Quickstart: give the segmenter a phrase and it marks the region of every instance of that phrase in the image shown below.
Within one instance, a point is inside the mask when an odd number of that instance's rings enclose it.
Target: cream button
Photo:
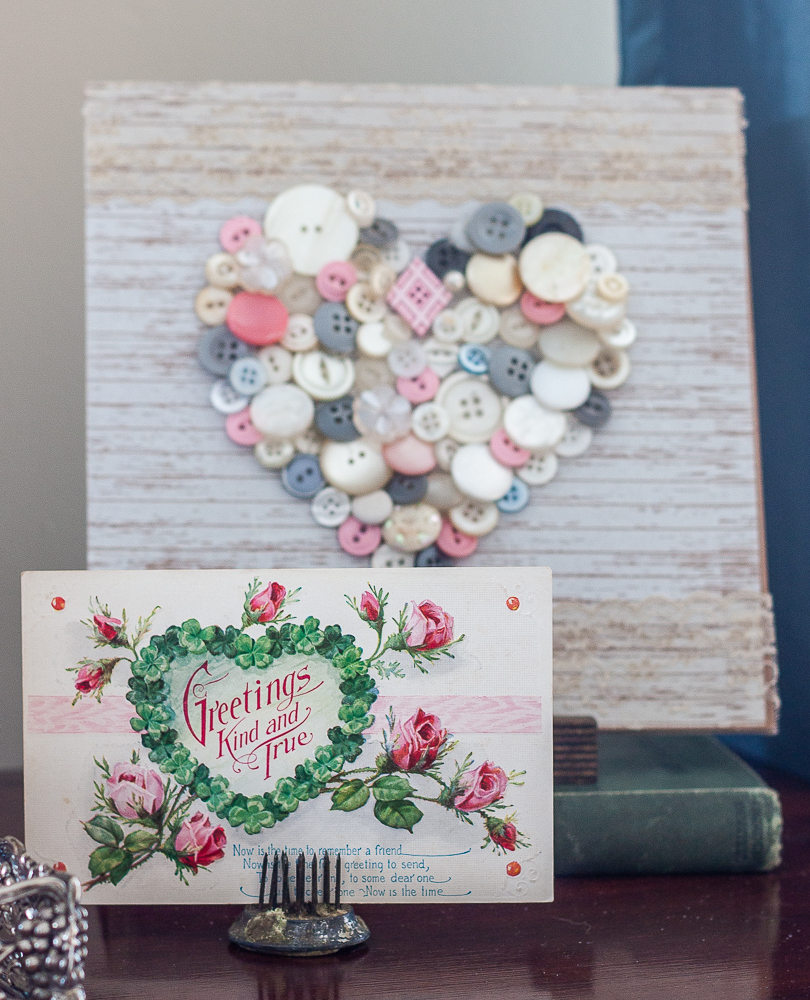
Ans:
[[[538,345],[544,359],[563,367],[586,367],[593,361],[602,346],[600,340],[592,330],[583,327],[569,319],[564,319],[553,325],[543,328],[539,334]]]
[[[526,244],[520,254],[519,263],[520,275],[525,286],[536,296],[547,302],[567,302],[579,296],[585,288],[591,276],[591,260],[582,243],[565,233],[547,232],[536,237]]]
[[[496,307],[480,302],[476,297],[468,297],[456,305],[455,309],[463,328],[463,339],[469,342],[482,344],[487,343],[495,337],[498,332],[500,315]]]
[[[208,259],[205,266],[205,276],[210,285],[220,288],[231,289],[239,284],[239,274],[236,259],[230,253],[221,252],[215,254]]]
[[[293,362],[293,377],[296,383],[315,400],[324,401],[336,399],[348,393],[354,383],[354,365],[350,359],[331,356],[319,351],[311,351],[295,354]]]
[[[500,499],[509,490],[513,477],[513,472],[496,461],[486,444],[465,444],[458,449],[452,460],[451,469],[452,478],[459,490],[467,496],[486,501],[494,501]]]
[[[379,321],[361,323],[357,331],[356,342],[357,349],[365,356],[375,358],[384,358],[393,347],[392,342],[387,337],[384,323]]]
[[[598,335],[601,341],[609,347],[625,349],[631,346],[635,342],[637,335],[636,325],[630,319],[625,318],[617,330],[609,331],[599,331]]]
[[[385,298],[396,280],[397,272],[387,263],[381,263],[373,268],[369,277],[368,284],[371,290],[372,295],[379,299]]]
[[[370,225],[374,220],[376,213],[376,205],[373,197],[364,191],[358,190],[354,190],[349,192],[346,198],[346,206],[349,213],[360,228],[364,228]]]
[[[349,442],[327,441],[320,454],[320,465],[322,474],[329,484],[352,496],[370,493],[380,489],[387,483],[391,473],[378,447],[372,442],[362,438]]]
[[[447,271],[442,279],[443,284],[451,293],[456,294],[462,291],[466,285],[466,279],[463,273],[459,271]]]
[[[590,394],[591,384],[588,371],[581,368],[565,368],[543,360],[535,368],[531,378],[531,388],[534,395],[542,405],[555,410],[571,410],[584,403]]]
[[[458,345],[440,342],[437,337],[427,337],[422,345],[428,367],[440,378],[446,378],[456,369],[458,361]]]
[[[409,552],[399,551],[384,542],[373,553],[371,559],[371,566],[374,568],[407,568],[414,566],[415,555]]]
[[[501,422],[502,408],[499,396],[485,383],[466,373],[458,373],[445,380],[438,392],[435,401],[446,409],[450,419],[449,436],[461,443],[475,443],[488,441]]]
[[[355,374],[354,391],[356,395],[368,390],[377,388],[382,385],[393,386],[395,378],[385,360],[366,357],[359,357],[355,363]]]
[[[397,313],[387,312],[383,320],[384,331],[389,340],[394,344],[409,342],[412,338],[412,333],[411,329],[405,321]]]
[[[384,262],[382,254],[380,250],[367,244],[359,244],[352,253],[349,259],[354,268],[360,281],[368,281],[374,268]]]
[[[621,300],[616,302],[607,300],[599,294],[596,282],[591,282],[580,296],[566,304],[566,312],[574,320],[584,326],[597,331],[604,330],[614,330],[618,328],[624,318],[626,310],[626,300]]]
[[[625,351],[604,346],[592,363],[589,370],[590,381],[594,387],[603,390],[615,389],[626,381],[630,373],[630,361]]]
[[[276,344],[264,348],[259,351],[257,356],[265,375],[267,384],[271,385],[284,383],[290,380],[292,371],[292,356],[290,352],[280,345]]]
[[[547,409],[531,396],[521,396],[509,403],[504,413],[504,427],[509,437],[518,446],[531,451],[551,448],[555,446],[565,433],[566,425],[565,416],[561,413]]]
[[[509,200],[509,204],[518,211],[527,227],[539,221],[543,213],[544,205],[540,197],[533,193],[521,192],[512,196]]]
[[[479,253],[471,256],[466,269],[466,282],[471,292],[484,303],[496,306],[508,306],[517,301],[523,290],[516,258],[510,254],[495,256]]]
[[[450,474],[444,471],[431,473],[428,477],[427,488],[424,499],[428,503],[441,511],[445,511],[462,503],[466,498],[458,489]]]
[[[308,277],[302,274],[293,274],[275,293],[276,297],[281,301],[290,314],[314,314],[323,301],[318,291],[314,277]]]
[[[610,302],[620,302],[627,298],[629,291],[629,286],[626,280],[621,274],[614,273],[600,275],[597,280],[597,290],[599,295],[606,300]]]
[[[433,322],[432,329],[433,334],[436,340],[444,344],[451,344],[459,342],[462,339],[464,332],[462,323],[454,309],[446,309],[439,313]]]
[[[435,507],[424,503],[395,507],[390,517],[383,525],[382,533],[384,541],[393,548],[406,552],[416,552],[431,545],[438,538],[442,524],[441,515]]]
[[[287,440],[276,441],[264,439],[255,445],[254,454],[257,460],[263,467],[274,470],[280,469],[289,464],[295,454],[295,448],[291,442]]]
[[[289,316],[286,330],[280,342],[281,346],[292,352],[299,352],[308,351],[315,347],[318,342],[314,327],[314,322],[311,315],[300,313]]]
[[[510,346],[526,349],[532,348],[536,344],[541,329],[526,318],[520,308],[513,308],[502,312],[499,319],[499,333],[502,340]]]
[[[609,274],[615,272],[618,266],[616,256],[610,248],[599,244],[589,244],[584,247],[591,261],[592,269],[592,276],[596,278],[604,274]]]
[[[375,525],[382,524],[391,514],[394,504],[389,494],[383,490],[377,490],[370,493],[354,497],[352,504],[351,514],[364,524]]]
[[[449,519],[454,527],[465,534],[475,537],[483,536],[493,531],[497,525],[499,517],[499,512],[496,506],[492,503],[471,499],[467,499],[449,511]]]
[[[199,320],[207,326],[218,326],[225,323],[228,307],[233,297],[232,293],[226,289],[209,285],[202,289],[195,298],[195,311]]]
[[[564,435],[555,446],[554,450],[558,456],[565,458],[577,457],[585,452],[591,444],[593,437],[593,432],[591,428],[581,423],[570,414],[566,414],[566,429]]]
[[[415,436],[424,441],[434,443],[445,437],[450,428],[450,417],[446,409],[435,401],[430,401],[418,405],[411,414],[411,428]]]
[[[517,476],[529,485],[536,486],[544,485],[554,478],[557,472],[559,463],[555,452],[535,452],[524,465],[517,470]]]
[[[357,282],[349,290],[346,296],[345,305],[350,315],[360,323],[382,321],[387,312],[385,302],[380,298],[375,296],[370,285],[365,282]]]
[[[312,425],[294,438],[293,443],[297,452],[304,454],[318,455],[322,449],[326,439],[314,425]]]
[[[278,239],[287,247],[295,272],[313,277],[327,263],[338,260],[347,260],[358,241],[359,227],[348,211],[344,198],[329,188],[315,184],[304,184],[287,189],[271,203],[265,216],[264,227],[266,237]]]
[[[309,395],[297,386],[286,383],[267,387],[255,396],[250,405],[250,418],[255,428],[264,436],[274,439],[291,439],[309,427],[314,418],[314,404]]]
[[[346,493],[332,486],[326,486],[316,494],[311,503],[311,512],[314,519],[319,525],[326,527],[339,527],[351,514],[351,499]]]
[[[459,448],[460,444],[451,438],[444,438],[435,443],[434,450],[438,467],[442,470],[449,472],[452,463],[452,459]]]

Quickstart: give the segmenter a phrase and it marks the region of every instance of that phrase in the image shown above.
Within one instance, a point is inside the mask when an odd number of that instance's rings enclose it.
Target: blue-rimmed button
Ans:
[[[449,567],[455,565],[455,561],[446,555],[434,545],[423,550],[416,555],[414,565],[421,568],[434,567]]]
[[[395,505],[405,505],[419,503],[424,497],[427,491],[428,481],[428,475],[407,475],[399,473],[395,473],[385,488]]]
[[[281,477],[282,486],[289,494],[298,499],[309,499],[314,497],[326,484],[320,469],[318,457],[313,455],[299,454],[284,468]]]
[[[488,372],[491,353],[490,349],[483,345],[469,343],[465,343],[460,348],[458,354],[458,362],[461,368],[471,374],[476,375],[483,375]]]
[[[517,513],[521,511],[528,505],[530,498],[530,490],[526,483],[516,477],[506,494],[496,502],[496,506],[502,513]]]

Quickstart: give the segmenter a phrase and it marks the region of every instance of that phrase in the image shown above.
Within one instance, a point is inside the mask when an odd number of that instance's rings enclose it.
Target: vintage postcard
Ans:
[[[257,899],[262,855],[276,850],[341,853],[344,899],[350,902],[459,902],[548,901],[553,894],[551,571],[526,567],[479,569],[392,569],[31,572],[23,575],[26,843],[33,855],[63,864],[82,879],[90,903],[239,903]]]

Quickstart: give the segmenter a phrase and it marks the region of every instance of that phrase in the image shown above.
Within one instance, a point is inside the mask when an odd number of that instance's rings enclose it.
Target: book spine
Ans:
[[[782,815],[777,792],[764,788],[648,791],[605,791],[578,789],[555,792],[555,876],[761,872],[773,870],[781,860]]]

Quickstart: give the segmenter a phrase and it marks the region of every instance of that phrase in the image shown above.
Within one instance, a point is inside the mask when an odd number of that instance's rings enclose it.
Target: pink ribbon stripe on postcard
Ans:
[[[443,726],[453,733],[541,733],[541,699],[511,696],[479,696],[445,695],[441,696],[380,696],[373,707],[376,719],[372,732],[382,732],[389,707],[393,709],[398,720],[407,719],[420,708],[426,713],[438,716]],[[92,699],[82,699],[73,707],[69,696],[28,696],[28,732],[44,734],[95,733],[133,733],[129,720],[136,715],[133,705],[122,696],[105,695],[100,703]]]

